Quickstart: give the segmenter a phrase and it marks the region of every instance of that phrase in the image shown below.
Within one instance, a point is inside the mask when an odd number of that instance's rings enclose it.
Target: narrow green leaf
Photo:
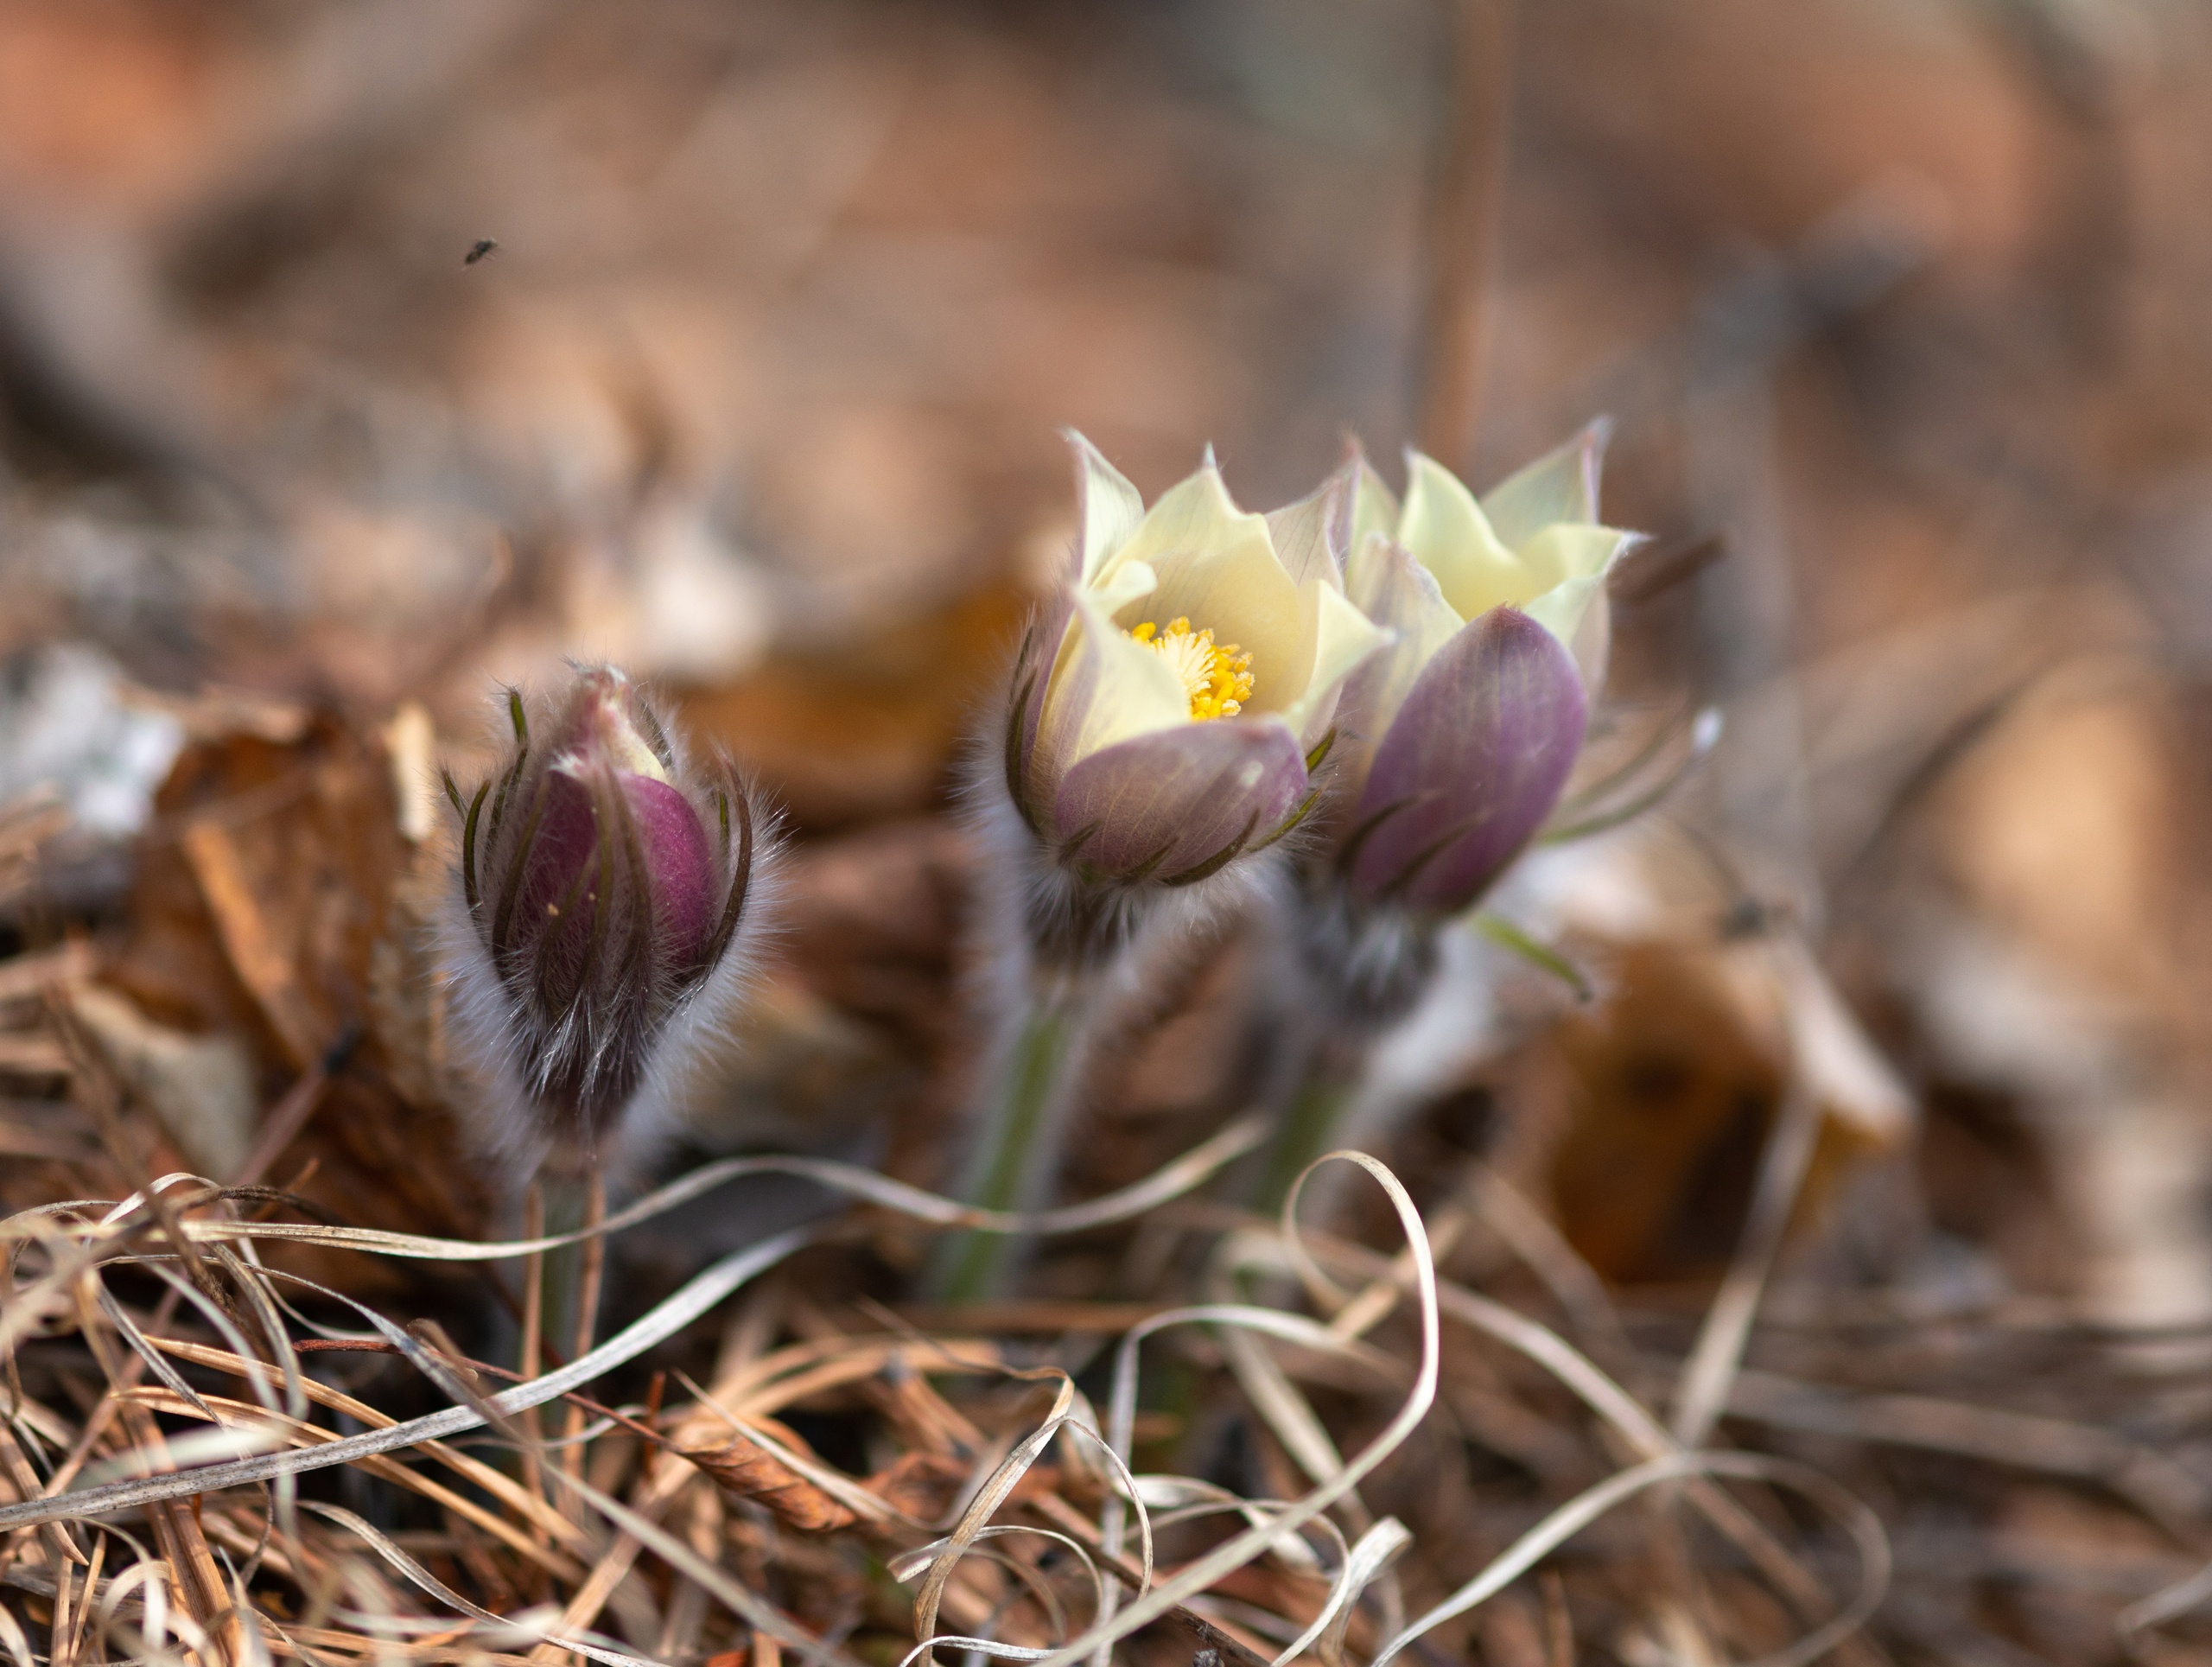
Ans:
[[[1595,990],[1581,970],[1554,947],[1542,944],[1503,918],[1486,912],[1474,916],[1472,926],[1482,936],[1564,983],[1574,992],[1578,1001],[1586,1003],[1595,998]]]

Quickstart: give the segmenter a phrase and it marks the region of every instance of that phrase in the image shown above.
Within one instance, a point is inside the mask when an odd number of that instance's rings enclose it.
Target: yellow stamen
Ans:
[[[1250,654],[1240,652],[1237,644],[1217,645],[1211,627],[1192,633],[1188,617],[1177,617],[1163,631],[1148,620],[1128,631],[1129,637],[1158,652],[1176,673],[1189,697],[1191,718],[1200,721],[1236,715],[1255,688]]]

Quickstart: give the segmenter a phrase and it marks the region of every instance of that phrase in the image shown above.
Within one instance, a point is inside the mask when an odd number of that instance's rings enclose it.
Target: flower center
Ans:
[[[1191,718],[1200,721],[1236,715],[1255,687],[1250,653],[1241,653],[1236,644],[1217,645],[1211,627],[1193,633],[1187,616],[1172,620],[1163,633],[1153,621],[1143,622],[1128,632],[1130,637],[1158,653],[1178,676],[1189,697]]]

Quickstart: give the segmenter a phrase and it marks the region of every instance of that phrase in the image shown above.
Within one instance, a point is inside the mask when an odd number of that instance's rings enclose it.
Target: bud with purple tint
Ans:
[[[664,1099],[699,1033],[722,1022],[743,989],[760,875],[760,820],[749,792],[727,761],[695,770],[657,713],[619,671],[601,665],[581,670],[559,704],[530,713],[518,692],[508,694],[512,743],[499,767],[467,799],[449,777],[446,785],[461,822],[451,925],[464,1033],[505,1100],[493,1143],[512,1148],[550,1145],[588,1160],[599,1156],[642,1101]]]
[[[1347,588],[1353,601],[1394,634],[1390,647],[1357,672],[1345,695],[1346,729],[1357,732],[1346,760],[1357,790],[1338,863],[1351,898],[1362,907],[1392,906],[1432,919],[1457,913],[1476,903],[1549,818],[1581,750],[1591,697],[1602,676],[1608,637],[1604,581],[1631,536],[1597,522],[1597,494],[1605,429],[1595,424],[1573,442],[1523,470],[1479,499],[1432,459],[1408,454],[1409,493],[1401,508],[1364,462],[1356,464],[1359,482]]]
[[[1344,883],[1363,906],[1392,905],[1429,918],[1455,915],[1477,901],[1541,827],[1558,800],[1579,755],[1586,722],[1587,701],[1571,656],[1549,632],[1520,610],[1502,605],[1463,628],[1423,667],[1375,748],[1342,859]]]
[[[1441,923],[1475,907],[1552,817],[1580,754],[1591,705],[1603,678],[1609,634],[1605,584],[1612,564],[1634,537],[1600,524],[1596,502],[1605,427],[1600,423],[1478,499],[1447,471],[1420,453],[1408,454],[1408,490],[1402,506],[1357,453],[1343,472],[1353,503],[1345,576],[1347,597],[1387,634],[1387,646],[1355,671],[1343,692],[1331,838],[1313,850],[1301,922],[1309,965],[1325,1007],[1352,1030],[1367,1034],[1403,1015],[1429,983]]]

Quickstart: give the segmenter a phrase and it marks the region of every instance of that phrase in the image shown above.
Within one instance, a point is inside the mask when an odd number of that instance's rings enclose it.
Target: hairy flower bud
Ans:
[[[1463,629],[1423,668],[1377,748],[1357,807],[1343,859],[1345,882],[1362,905],[1395,904],[1417,913],[1440,916],[1459,913],[1478,899],[1549,817],[1578,756],[1586,728],[1586,701],[1573,661],[1552,634],[1517,609],[1500,606]]]
[[[448,777],[447,789],[461,820],[452,927],[466,1032],[509,1103],[494,1139],[507,1146],[546,1142],[596,1154],[648,1088],[664,1088],[701,1025],[721,1021],[741,991],[762,863],[760,818],[746,788],[725,760],[709,772],[692,772],[665,725],[618,670],[584,668],[558,706],[530,715],[519,693],[507,697],[513,741],[503,764],[467,799]]]
[[[1605,429],[1595,424],[1573,442],[1524,469],[1479,500],[1432,459],[1408,454],[1409,493],[1402,509],[1363,461],[1350,466],[1358,480],[1347,590],[1370,619],[1391,632],[1391,647],[1361,668],[1345,693],[1346,723],[1359,737],[1347,751],[1348,790],[1356,795],[1337,861],[1353,901],[1366,908],[1386,904],[1431,918],[1455,913],[1474,904],[1548,818],[1583,743],[1590,694],[1602,678],[1606,641],[1605,580],[1612,563],[1633,537],[1597,522],[1597,493]]]

